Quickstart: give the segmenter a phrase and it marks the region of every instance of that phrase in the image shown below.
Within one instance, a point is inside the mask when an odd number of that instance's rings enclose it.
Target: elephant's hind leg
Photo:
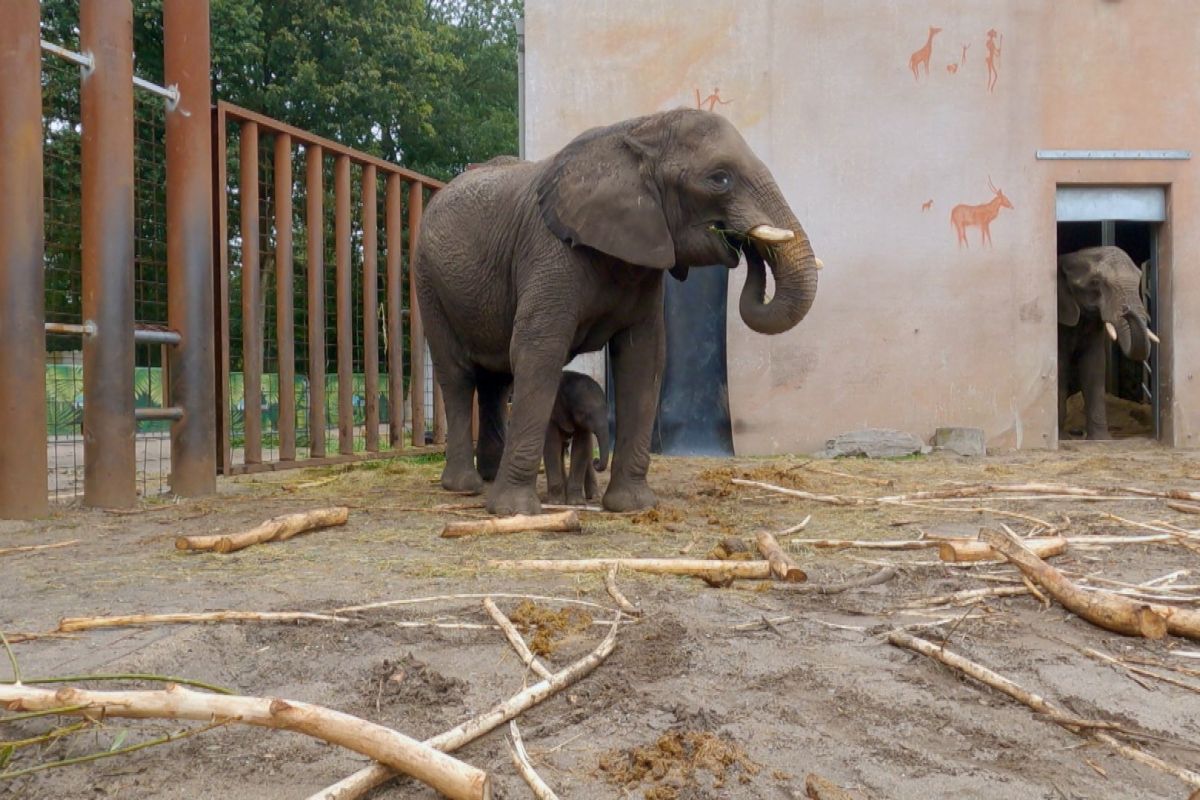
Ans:
[[[420,297],[420,306],[427,330],[435,377],[442,389],[447,421],[446,462],[440,481],[444,489],[457,492],[480,493],[483,488],[483,480],[473,464],[471,434],[472,400],[475,389],[475,373],[465,359],[436,298],[432,294],[423,292]]]

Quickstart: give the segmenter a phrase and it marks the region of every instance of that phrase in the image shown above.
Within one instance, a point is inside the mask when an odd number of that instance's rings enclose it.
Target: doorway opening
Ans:
[[[1058,187],[1057,252],[1059,256],[1085,248],[1099,246],[1117,246],[1140,268],[1141,300],[1148,314],[1150,331],[1158,332],[1160,319],[1159,262],[1159,237],[1165,218],[1165,194],[1161,187]],[[1158,440],[1162,434],[1162,381],[1159,371],[1159,353],[1157,345],[1151,344],[1149,355],[1144,361],[1136,361],[1126,356],[1117,342],[1105,338],[1105,401],[1109,434],[1113,439],[1142,437]],[[1069,386],[1066,419],[1059,421],[1059,440],[1086,438],[1086,418],[1083,396],[1075,379]]]

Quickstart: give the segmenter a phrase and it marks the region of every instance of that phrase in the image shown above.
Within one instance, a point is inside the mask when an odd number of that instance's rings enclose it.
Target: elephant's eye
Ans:
[[[713,188],[721,192],[727,191],[733,186],[733,177],[726,170],[718,170],[708,176],[708,181]]]

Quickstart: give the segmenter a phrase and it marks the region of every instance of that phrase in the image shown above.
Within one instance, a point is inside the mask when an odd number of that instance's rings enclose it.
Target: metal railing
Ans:
[[[411,354],[407,364],[411,401],[411,446],[425,446],[425,345],[410,272],[404,269],[406,237],[410,263],[426,196],[444,184],[387,161],[230,103],[218,102],[213,114],[217,327],[218,454],[221,473],[230,474],[348,461],[381,453],[381,399],[386,396],[387,449],[403,448],[405,349]],[[326,170],[332,161],[336,407],[327,412],[326,269]],[[271,437],[264,430],[264,362],[271,333],[277,393]],[[444,443],[445,422],[439,387],[433,381],[433,444]],[[379,179],[384,181],[385,280],[379,288]],[[304,228],[304,286],[297,285],[293,236],[296,228]],[[298,327],[307,338],[298,398],[296,348]],[[361,396],[355,397],[355,335],[363,368]],[[337,420],[336,454],[329,454],[326,436],[330,415]],[[303,215],[297,223],[292,198],[302,190],[305,200]],[[293,160],[303,152],[304,180],[293,178]],[[240,394],[233,383],[233,360],[240,360],[242,385]],[[296,300],[305,305],[304,325],[297,326]],[[352,191],[351,166],[359,172],[358,193]],[[234,406],[242,408],[241,430],[235,430]],[[264,283],[273,282],[274,305],[270,307]],[[387,374],[386,391],[380,390],[380,361]],[[356,425],[356,399],[363,413],[362,426]],[[358,228],[352,227],[352,203],[358,211]],[[231,181],[230,162],[237,160],[237,178]],[[378,344],[381,331],[386,345],[382,361]],[[235,134],[239,143],[235,152],[228,143]],[[298,415],[298,404],[307,402],[307,413]],[[263,270],[263,260],[273,261],[273,270]],[[273,312],[273,331],[263,317]],[[270,171],[272,180],[259,180],[262,171]],[[404,348],[406,316],[409,347]],[[231,197],[239,213],[230,214]],[[264,448],[268,437],[278,444]],[[307,442],[299,435],[306,424]],[[236,322],[241,337],[232,336]]]

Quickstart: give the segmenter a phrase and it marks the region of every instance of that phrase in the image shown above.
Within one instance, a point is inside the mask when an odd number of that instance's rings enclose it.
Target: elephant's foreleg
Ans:
[[[536,492],[536,477],[542,460],[545,438],[575,322],[564,314],[561,304],[547,303],[543,296],[530,301],[544,307],[524,314],[519,307],[510,350],[514,379],[512,409],[499,470],[488,494],[487,508],[490,513],[500,515],[540,513],[541,505]]]
[[[585,479],[585,499],[590,500],[597,499],[600,495],[596,471],[593,463],[590,459],[587,467]]]
[[[508,401],[512,383],[510,376],[489,372],[480,372],[478,376],[479,418],[479,429],[476,447],[476,466],[484,481],[493,481],[498,472],[503,453],[508,416]]]
[[[556,425],[550,425],[547,431],[543,456],[547,485],[548,499],[552,502],[566,502],[566,482],[564,478],[564,464],[563,459],[564,443],[562,433]]]
[[[1105,388],[1106,382],[1106,357],[1107,341],[1102,328],[1099,333],[1089,341],[1080,361],[1080,379],[1083,391],[1086,420],[1087,438],[1091,440],[1110,439],[1107,424]]]
[[[665,358],[665,341],[660,290],[655,313],[647,320],[614,336],[610,343],[616,398],[616,440],[610,481],[603,498],[603,506],[610,511],[626,511],[654,507],[657,503],[657,498],[646,482],[650,458],[650,439],[657,408]]]
[[[566,495],[568,504],[581,505],[585,503],[585,485],[588,469],[591,465],[593,456],[592,439],[591,433],[586,430],[576,430],[571,442],[571,463]]]

